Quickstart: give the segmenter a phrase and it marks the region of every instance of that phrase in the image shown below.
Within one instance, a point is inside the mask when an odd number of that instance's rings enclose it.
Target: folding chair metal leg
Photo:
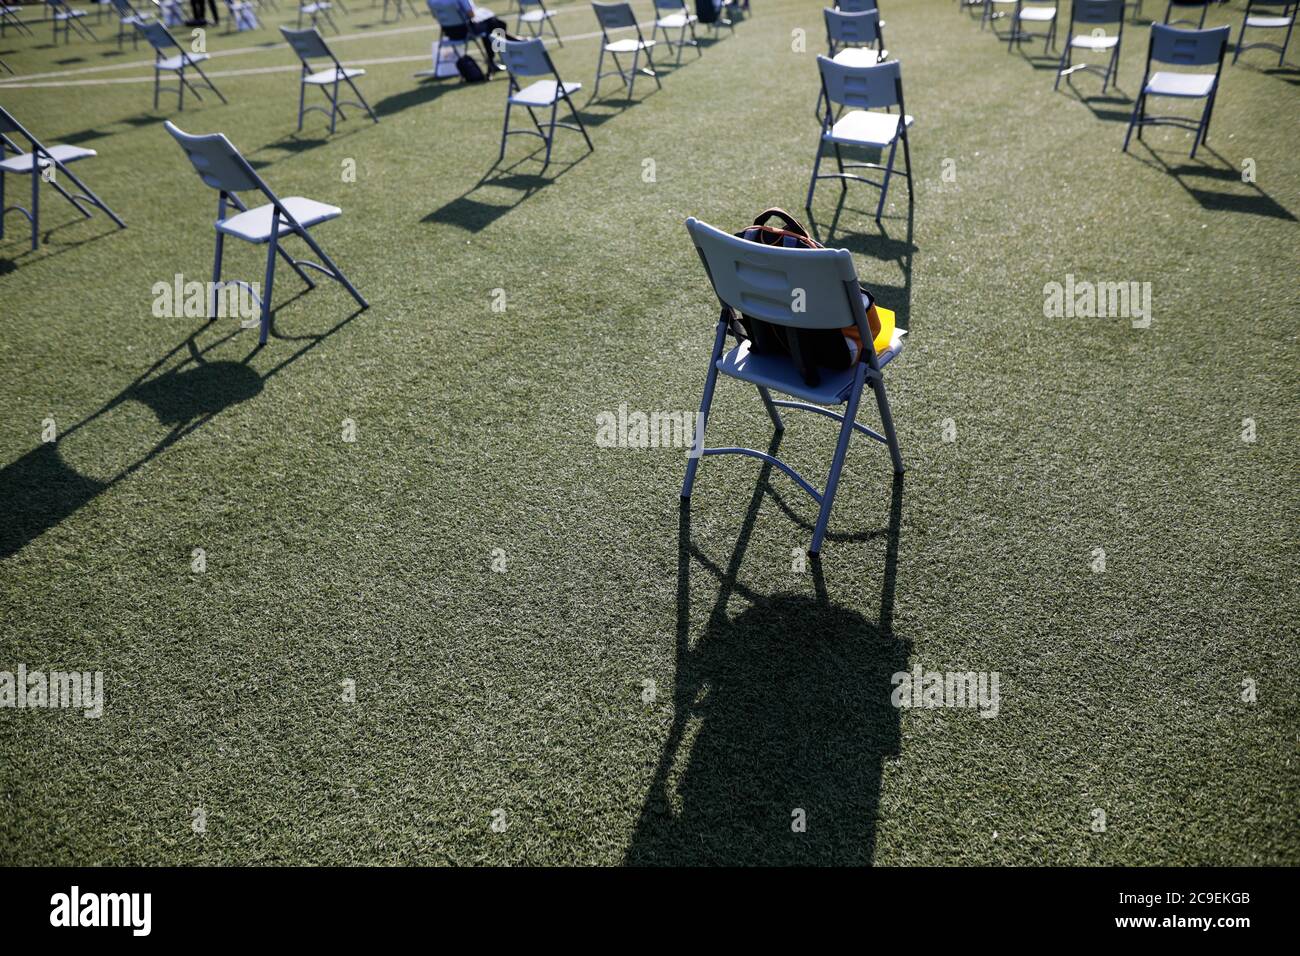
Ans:
[[[558,100],[552,103],[549,128],[545,137],[546,145],[546,153],[543,168],[543,173],[549,165],[555,135],[556,117],[558,105]]]
[[[190,64],[196,71],[205,84],[212,92],[216,93],[223,104],[229,103],[221,92],[211,81],[206,75],[198,64],[191,61]],[[198,95],[196,90],[196,96]]]
[[[582,134],[588,146],[590,151],[594,152],[594,146],[589,136],[581,117],[568,93],[564,93],[563,97],[570,109],[571,113],[578,124],[579,130]]]
[[[823,147],[823,143],[819,136],[816,156],[808,193],[805,206],[811,217],[812,211],[812,206],[816,183],[818,181],[820,164],[822,157]]]
[[[901,475],[905,471],[884,384],[883,378],[876,378],[871,386],[875,394],[884,432],[891,457],[895,475]]]
[[[340,283],[363,309],[369,307],[369,303],[359,292],[345,275],[306,230],[299,234],[303,240],[320,260],[326,274]]]
[[[356,97],[361,107],[365,109],[372,121],[378,123],[378,117],[373,111],[365,98],[355,84],[351,78],[345,77],[345,81]]]
[[[880,224],[884,206],[886,201],[888,189],[893,170],[897,147],[900,136],[896,136],[890,147],[890,152],[885,170],[883,183],[881,187],[881,193],[875,218],[878,224]]]
[[[306,71],[304,70],[301,76],[299,109],[298,116],[297,131],[301,132],[303,127],[303,121],[305,110]]]
[[[212,274],[212,282],[209,306],[209,322],[214,321],[217,315],[217,300],[219,284],[221,280],[221,271],[224,247],[224,233],[217,229],[215,242],[214,259]]]
[[[1127,128],[1122,151],[1126,152],[1129,146],[1133,131],[1139,120],[1139,113],[1145,94],[1139,93],[1134,105],[1129,124]],[[1143,83],[1145,85],[1146,79],[1144,76]]]
[[[707,419],[718,375],[717,362],[721,357],[726,334],[726,322],[720,319],[717,325],[714,345],[711,355],[700,410],[694,444],[691,449],[687,464],[686,472],[680,497],[686,500],[690,498],[699,462],[703,456],[705,434],[707,429]]]
[[[264,345],[268,338],[271,316],[271,305],[273,293],[273,282],[278,249],[280,214],[278,208],[273,210],[271,226],[271,232],[269,240],[263,292],[259,337],[259,345]]]
[[[331,99],[330,126],[330,133],[333,134],[336,129],[336,119],[339,112],[338,99],[339,72],[336,68]]]
[[[600,49],[596,74],[595,84],[592,95],[593,99],[598,97],[602,74],[603,60],[606,52],[605,47],[605,43],[602,37],[600,45]]]
[[[33,150],[33,168],[31,173],[32,187],[31,232],[31,248],[34,252],[38,247],[39,219],[39,189],[40,175]]]
[[[784,425],[778,409],[774,403],[770,394],[769,390],[761,386],[756,386],[762,400],[777,432],[784,432]]]
[[[504,161],[507,138],[508,138],[510,111],[512,105],[507,98],[503,129],[498,160],[498,164]]]
[[[834,457],[822,497],[821,505],[810,548],[810,554],[816,554],[820,552],[832,508],[848,446],[860,401],[865,378],[866,366],[860,362],[856,369],[854,382],[842,423]]]
[[[562,39],[559,34],[554,22],[554,18],[550,17],[545,17],[545,22],[549,24],[553,34],[557,41],[557,45],[562,48],[563,44]]]

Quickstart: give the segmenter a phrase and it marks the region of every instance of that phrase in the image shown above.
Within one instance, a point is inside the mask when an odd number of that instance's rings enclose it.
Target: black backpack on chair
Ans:
[[[742,313],[738,319],[731,307],[723,307],[735,337],[749,340],[754,354],[785,355],[792,360],[807,385],[814,388],[821,382],[818,367],[834,370],[851,368],[864,354],[860,333],[855,325],[837,329],[805,329],[775,324]],[[804,227],[784,210],[773,207],[761,212],[751,226],[736,234],[737,238],[766,245],[790,248],[820,249],[825,247],[809,236]],[[882,322],[873,298],[866,288],[860,286],[871,336],[879,336]],[[775,228],[766,224],[773,218],[780,219],[785,228]],[[866,347],[875,347],[872,341]]]

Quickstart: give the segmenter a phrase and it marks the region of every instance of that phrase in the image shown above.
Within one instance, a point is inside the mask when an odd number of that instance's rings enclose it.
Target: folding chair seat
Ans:
[[[695,25],[698,19],[686,6],[686,0],[653,0],[656,18],[652,32],[652,40],[657,40],[659,31],[663,30],[665,46],[677,49],[676,63],[680,65],[684,48],[689,45],[697,49],[697,55],[702,56],[695,30]],[[677,39],[673,40],[671,31],[678,31]]]
[[[33,32],[20,16],[21,7],[12,5],[0,4],[0,37],[4,36],[9,28],[13,28],[20,33],[24,33],[29,36],[34,36]]]
[[[863,182],[880,189],[881,194],[875,218],[880,223],[893,170],[898,143],[902,142],[906,164],[903,174],[909,183],[909,205],[913,200],[910,152],[908,130],[915,120],[905,110],[899,61],[861,66],[846,65],[820,55],[817,61],[821,75],[822,91],[827,107],[822,117],[822,129],[806,203],[810,216],[816,184],[821,179],[839,179],[843,193],[849,180]],[[841,150],[845,146],[889,150],[886,164],[866,162],[845,163]],[[826,144],[832,146],[839,172],[820,174],[820,165]],[[884,171],[883,181],[877,182],[849,172],[854,169],[876,169]],[[877,113],[876,109],[891,109],[897,105],[899,113]]]
[[[1203,28],[1205,19],[1208,11],[1210,0],[1168,0],[1163,22],[1168,25],[1183,24],[1195,24],[1197,29]],[[1199,21],[1183,17],[1173,20],[1169,20],[1175,9],[1181,11],[1194,12],[1195,8],[1200,8]]]
[[[1059,0],[1050,0],[1050,7],[1045,0],[1030,0],[1029,5],[1023,0],[1017,0],[1011,22],[1012,26],[1008,38],[1008,52],[1020,46],[1024,40],[1042,36],[1044,40],[1044,54],[1054,47],[1057,25],[1057,19]],[[1047,24],[1049,28],[1041,34],[1029,30],[1025,26],[1032,23]]]
[[[136,24],[136,28],[155,50],[154,72],[155,78],[153,107],[157,110],[162,84],[161,78],[164,73],[175,73],[177,77],[178,109],[183,111],[184,92],[187,88],[202,102],[200,91],[186,77],[186,70],[193,70],[201,79],[205,87],[216,93],[223,104],[227,102],[224,96],[205,74],[199,64],[210,57],[205,53],[189,53],[179,44],[164,25],[156,21],[148,20]],[[166,52],[173,49],[179,52],[168,56]]]
[[[53,30],[53,42],[57,44],[61,26],[65,43],[71,42],[71,32],[75,31],[84,38],[96,42],[97,38],[89,27],[80,21],[86,16],[85,11],[72,8],[65,0],[45,0],[50,10],[49,14]]]
[[[228,9],[227,32],[242,32],[260,29],[260,24],[253,3],[248,0],[223,0]]]
[[[330,132],[335,132],[337,117],[346,119],[342,106],[354,106],[365,111],[376,124],[379,120],[353,81],[357,77],[365,75],[365,69],[343,67],[315,28],[309,27],[303,30],[292,30],[282,25],[281,32],[301,61],[298,131],[302,130],[305,112],[318,111],[329,116]],[[307,87],[314,86],[322,91],[329,103],[329,107],[304,105]],[[345,84],[356,97],[356,101],[343,101],[339,100],[340,84]],[[326,61],[329,65],[321,70],[313,66],[312,61]]]
[[[21,212],[30,222],[31,250],[37,250],[39,238],[40,185],[45,182],[70,203],[87,219],[92,215],[81,203],[88,203],[104,212],[122,229],[126,224],[67,167],[69,163],[98,155],[94,150],[60,143],[46,147],[29,132],[9,113],[0,106],[0,239],[4,239],[4,217],[10,212]],[[7,175],[26,175],[31,177],[31,208],[5,205],[5,181]],[[59,182],[60,176],[70,182],[78,192],[70,192]],[[26,145],[20,145],[10,134],[20,137]]]
[[[663,87],[654,67],[652,53],[656,40],[645,40],[630,2],[593,2],[592,6],[601,28],[601,48],[599,56],[593,98],[598,97],[601,78],[617,73],[625,86],[629,99],[633,95],[635,79],[639,73],[655,78],[658,89]],[[629,28],[635,31],[635,37],[611,40],[610,31]],[[603,62],[606,53],[611,54],[616,69],[602,72]],[[619,57],[631,54],[632,60],[631,66],[626,71]],[[647,66],[641,66],[642,55]]]
[[[581,132],[591,152],[595,150],[572,99],[572,94],[581,89],[581,82],[564,82],[554,67],[541,37],[527,40],[502,42],[502,57],[508,72],[509,84],[498,164],[504,160],[507,138],[511,135],[537,135],[547,144],[543,172],[549,165],[556,128],[563,128]],[[513,106],[521,106],[528,112],[535,128],[510,130],[510,114]],[[557,111],[561,101],[567,105],[577,125],[557,121]],[[534,110],[550,107],[550,122],[546,128],[539,122]],[[520,78],[544,77],[523,88]]]
[[[519,0],[519,9],[516,26],[516,33],[522,32],[522,27],[527,26],[532,37],[543,37],[545,26],[549,26],[559,46],[563,46],[562,40],[554,23],[555,12],[547,9],[543,0]]]
[[[1234,65],[1242,51],[1254,48],[1270,49],[1279,53],[1278,67],[1283,65],[1300,4],[1297,0],[1248,0],[1233,57]],[[1248,44],[1244,42],[1247,28],[1258,30],[1285,30],[1284,38],[1281,44],[1259,41]],[[1260,12],[1255,10],[1272,11],[1272,13]]]
[[[1142,83],[1126,133],[1123,148],[1126,152],[1135,127],[1141,140],[1143,127],[1149,125],[1169,125],[1196,131],[1190,155],[1194,159],[1198,145],[1205,143],[1229,40],[1230,28],[1226,26],[1202,30],[1183,29],[1161,24],[1152,24],[1147,60]],[[1200,120],[1177,116],[1147,116],[1146,108],[1149,95],[1188,99],[1205,99]],[[1165,71],[1151,72],[1153,62],[1187,67],[1215,65],[1215,73],[1192,73]]]
[[[1102,93],[1106,91],[1108,83],[1116,76],[1122,44],[1125,0],[1073,0],[1067,36],[1053,88],[1058,89],[1061,77],[1081,71],[1088,71],[1100,74],[1103,78]],[[1073,54],[1076,49],[1090,53],[1107,53],[1109,57],[1104,68],[1094,64],[1073,64]],[[1106,32],[1106,27],[1114,24],[1114,34]]]
[[[322,20],[335,30],[336,34],[340,32],[331,15],[332,3],[325,0],[316,0],[316,2],[302,3],[299,7],[297,23],[297,28],[301,29],[304,15],[309,17],[309,25],[314,28]]]
[[[209,320],[217,318],[217,291],[228,284],[246,288],[259,299],[261,310],[259,344],[265,344],[269,333],[276,261],[282,257],[310,289],[316,286],[303,267],[319,271],[340,283],[363,310],[369,304],[327,255],[309,232],[311,227],[338,217],[342,211],[337,207],[302,197],[278,198],[223,134],[190,135],[167,120],[165,127],[181,146],[204,184],[219,192]],[[268,247],[263,290],[260,295],[247,283],[240,280],[223,281],[221,277],[225,236]],[[290,236],[300,237],[319,259],[320,263],[293,258],[281,243]],[[254,191],[269,201],[250,209],[238,194]],[[231,204],[238,212],[227,216]]]
[[[700,461],[709,456],[736,454],[756,458],[774,465],[796,482],[820,506],[809,552],[820,554],[851,436],[855,430],[888,446],[895,475],[905,470],[883,381],[883,368],[903,351],[903,331],[892,327],[892,315],[881,309],[881,332],[873,339],[851,254],[847,250],[787,248],[748,242],[690,217],[685,224],[723,310],[718,320],[700,407],[699,421],[680,496],[689,500]],[[708,418],[719,373],[755,386],[778,433],[785,428],[778,408],[806,410],[840,421],[839,436],[824,491],[820,491],[788,464],[766,452],[740,447],[706,447]],[[822,370],[819,383],[807,385],[793,362],[783,356],[754,354],[748,341],[725,350],[732,311],[790,328],[821,329],[857,328],[865,352],[851,368],[838,371]],[[864,388],[871,388],[878,406],[883,432],[876,431],[856,421]],[[797,399],[773,398],[772,391]],[[843,405],[843,414],[831,409]]]

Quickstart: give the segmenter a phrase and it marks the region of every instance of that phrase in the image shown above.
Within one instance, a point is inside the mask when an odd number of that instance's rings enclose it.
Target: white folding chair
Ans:
[[[615,74],[619,75],[627,90],[628,97],[632,98],[636,76],[640,73],[655,78],[657,87],[662,88],[660,79],[655,69],[651,53],[657,41],[644,39],[630,2],[593,2],[592,5],[601,29],[601,51],[599,57],[593,99],[598,97],[601,78]],[[614,40],[610,37],[610,32],[622,29],[633,29],[637,36]],[[603,60],[606,53],[610,53],[616,69],[602,72]],[[624,70],[619,56],[628,54],[632,56],[630,69]],[[640,59],[643,53],[648,66],[640,66]]]
[[[1010,16],[1014,13],[1014,9],[1018,4],[1018,0],[983,0],[983,6],[980,29],[984,29],[985,25],[992,25],[994,21]],[[1004,7],[1012,8],[1011,13],[998,9]],[[996,35],[996,26],[992,26],[994,32]],[[1013,33],[1015,28],[1013,20]]]
[[[1040,37],[1044,38],[1044,54],[1054,48],[1057,26],[1057,19],[1059,0],[1016,0],[1008,41],[1008,52],[1020,46],[1025,40]],[[1027,29],[1028,24],[1045,23],[1049,26],[1044,33],[1038,34]]]
[[[1102,93],[1106,92],[1108,83],[1116,76],[1122,44],[1125,0],[1073,0],[1067,36],[1053,88],[1059,88],[1060,79],[1081,71],[1098,72],[1103,78]],[[1073,54],[1076,49],[1087,52],[1108,54],[1107,64],[1104,68],[1095,64],[1073,64]],[[1113,24],[1116,32],[1110,34],[1106,28]]]
[[[323,19],[338,35],[340,31],[333,19],[331,11],[332,7],[330,0],[314,0],[314,2],[300,3],[298,11],[297,28],[301,29],[304,15],[309,17],[309,25],[316,28]]]
[[[554,22],[555,12],[547,9],[543,0],[519,0],[519,9],[516,26],[516,33],[522,32],[522,27],[526,25],[532,37],[542,37],[547,24],[561,48],[563,43]]]
[[[136,11],[130,0],[110,0],[118,18],[117,44],[120,50],[124,45],[125,39],[129,36],[132,41],[133,50],[137,48],[140,34],[135,28],[137,24],[143,23],[147,18]]]
[[[553,65],[542,39],[534,38],[528,40],[503,42],[501,54],[508,72],[509,83],[504,124],[498,163],[504,160],[507,138],[511,135],[538,135],[546,144],[546,154],[542,171],[549,165],[556,128],[563,128],[581,132],[591,152],[594,147],[570,95],[581,89],[581,82],[564,82]],[[510,130],[510,115],[512,106],[523,106],[529,114],[535,128]],[[577,125],[557,121],[558,104],[562,101],[568,106]],[[550,119],[546,128],[539,122],[534,110],[550,107]],[[519,80],[534,77],[553,77],[549,79],[537,79],[526,87],[522,87]]]
[[[95,150],[58,143],[47,148],[0,106],[0,239],[4,239],[4,216],[11,212],[19,212],[28,219],[31,229],[31,249],[37,250],[39,238],[40,185],[44,181],[88,219],[92,214],[82,204],[82,200],[101,210],[121,228],[126,228],[125,223],[67,167],[69,163],[98,155]],[[31,208],[5,205],[5,175],[26,175],[31,177]],[[62,175],[80,192],[69,192],[58,182]],[[26,143],[25,149],[9,135],[20,136]]]
[[[1147,61],[1142,83],[1126,133],[1123,150],[1127,151],[1132,133],[1136,127],[1140,141],[1143,127],[1150,125],[1167,125],[1196,131],[1189,157],[1194,158],[1198,145],[1205,143],[1230,35],[1230,26],[1200,30],[1183,29],[1161,24],[1152,24]],[[1185,99],[1204,99],[1205,103],[1199,120],[1176,116],[1147,117],[1146,106],[1149,95]],[[1153,62],[1189,67],[1215,65],[1215,73],[1195,73],[1166,71],[1150,72]]]
[[[883,380],[883,368],[902,352],[903,330],[881,327],[881,334],[873,338],[851,254],[847,250],[786,248],[746,241],[690,217],[685,224],[723,310],[717,322],[695,438],[680,496],[690,499],[699,462],[708,455],[740,454],[767,462],[782,470],[820,506],[809,553],[820,554],[850,438],[855,430],[888,446],[895,474],[902,474],[904,468]],[[705,447],[708,417],[719,373],[755,385],[777,432],[785,430],[778,407],[807,410],[841,422],[837,444],[824,491],[820,491],[788,464],[766,452],[740,447]],[[793,329],[836,330],[853,325],[858,331],[864,353],[850,369],[823,370],[817,385],[809,385],[789,357],[755,353],[747,340],[726,352],[726,338],[735,312]],[[883,434],[855,421],[864,389],[868,384],[876,396]],[[793,400],[772,398],[771,391],[790,396]],[[845,404],[844,414],[830,410]]]
[[[204,85],[218,96],[223,103],[227,102],[224,96],[215,86],[202,70],[199,63],[210,58],[207,53],[189,53],[175,39],[164,25],[157,21],[147,20],[136,25],[136,29],[142,33],[155,51],[155,81],[153,107],[157,110],[162,84],[161,77],[163,73],[174,73],[177,77],[178,109],[183,111],[184,90],[188,88],[196,98],[203,101],[199,90],[186,78],[186,70],[191,69],[198,74]],[[176,54],[168,56],[167,51],[176,49]]]
[[[209,320],[217,318],[217,292],[226,285],[238,285],[260,299],[261,313],[259,344],[265,344],[269,333],[276,258],[282,256],[311,289],[316,285],[302,268],[314,268],[340,283],[364,310],[369,304],[320,247],[308,231],[312,227],[341,215],[341,208],[302,197],[279,198],[223,134],[189,135],[167,120],[164,127],[181,145],[203,183],[219,192]],[[250,284],[239,280],[222,281],[223,240],[227,235],[257,245],[268,244],[263,291],[259,297]],[[299,236],[323,264],[293,258],[281,244],[281,240],[290,236]],[[251,209],[238,197],[240,192],[257,192],[270,201]],[[228,205],[233,205],[238,212],[227,216]]]
[[[74,30],[84,38],[94,41],[98,39],[88,26],[80,21],[86,16],[85,11],[73,9],[65,0],[45,0],[50,10],[49,14],[53,29],[53,42],[57,44],[61,26],[65,43],[71,42],[71,34]]]
[[[227,33],[249,31],[259,29],[261,25],[256,14],[254,4],[248,0],[223,0],[228,9]]]
[[[665,44],[670,48],[676,48],[677,54],[676,64],[680,64],[685,46],[693,46],[697,51],[697,55],[702,56],[695,30],[697,16],[689,11],[686,5],[686,0],[653,0],[656,18],[652,32],[652,40],[657,40],[658,31],[663,31]],[[671,31],[678,31],[677,39],[673,40]]]
[[[389,9],[391,3],[395,10],[394,22],[403,18],[403,6],[404,0],[383,0],[383,6],[381,18],[382,22],[389,22]],[[412,16],[418,16],[418,12],[414,4],[413,0],[405,0],[409,5]]]
[[[34,36],[33,32],[19,15],[22,9],[20,6],[9,5],[0,3],[0,37],[4,37],[8,28],[14,28],[20,33],[24,33],[29,36]]]
[[[341,109],[345,105],[365,109],[372,120],[377,123],[378,118],[352,80],[366,74],[364,69],[343,67],[314,27],[309,27],[303,30],[292,30],[282,25],[281,32],[301,61],[300,96],[297,128],[301,132],[305,113],[313,110],[328,114],[331,134],[335,131],[337,117],[347,118]],[[320,89],[330,103],[329,108],[305,105],[306,90],[310,86]],[[357,97],[357,101],[339,101],[340,83],[345,83]],[[315,69],[310,62],[314,60],[326,60],[330,65],[322,69]]]
[[[838,179],[844,192],[849,179],[879,188],[881,194],[875,220],[880,223],[893,170],[898,142],[903,144],[910,204],[913,200],[912,175],[908,129],[915,120],[905,112],[900,65],[896,60],[874,65],[850,66],[819,55],[817,61],[827,108],[822,117],[822,129],[806,204],[811,217],[815,187],[819,179]],[[845,163],[842,154],[843,147],[889,150],[886,164],[866,162]],[[838,168],[836,173],[819,174],[825,145],[833,147]],[[848,172],[853,169],[876,169],[884,171],[883,181],[879,182]],[[874,111],[898,106],[898,114]]]
[[[823,12],[827,32],[828,54],[836,63],[852,66],[871,65],[885,60],[888,54],[883,45],[883,37],[880,31],[878,9],[846,12],[826,7]],[[814,115],[821,120],[825,93],[819,92]]]
[[[1163,22],[1168,25],[1183,24],[1195,24],[1197,29],[1203,28],[1205,20],[1211,0],[1168,0]],[[1183,18],[1172,20],[1170,18],[1176,8],[1180,10],[1191,10],[1199,7],[1200,11],[1199,20]]]
[[[1297,0],[1248,0],[1233,58],[1234,65],[1242,51],[1254,48],[1270,49],[1279,53],[1278,67],[1284,64],[1287,49],[1300,6]],[[1248,44],[1244,43],[1247,28],[1258,30],[1272,30],[1285,29],[1285,35],[1281,45],[1263,41],[1256,41]]]

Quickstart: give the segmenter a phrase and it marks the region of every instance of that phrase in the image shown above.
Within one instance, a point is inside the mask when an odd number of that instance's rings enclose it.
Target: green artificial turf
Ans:
[[[519,137],[486,183],[497,149],[506,83],[418,82],[436,32],[428,16],[382,25],[378,9],[356,0],[332,42],[381,116],[378,126],[354,114],[329,137],[318,113],[295,135],[296,65],[275,28],[294,19],[289,4],[254,34],[209,34],[210,70],[229,100],[152,110],[147,52],[117,49],[106,21],[97,44],[6,36],[0,103],[43,138],[99,151],[73,167],[129,224],[81,218],[47,188],[38,252],[15,213],[0,244],[0,554],[0,669],[102,670],[104,715],[0,708],[0,863],[460,863],[1297,864],[1299,857],[1296,459],[1300,69],[1259,50],[1226,67],[1207,148],[1189,160],[1190,133],[1155,128],[1126,155],[1120,148],[1145,58],[1148,26],[1127,24],[1117,92],[1084,73],[1057,92],[1040,43],[1014,54],[949,0],[883,0],[888,50],[901,61],[916,169],[914,217],[901,179],[877,228],[871,187],[823,184],[815,205],[822,239],[853,251],[860,275],[911,334],[886,376],[908,474],[895,489],[886,450],[862,438],[852,444],[822,561],[797,570],[817,509],[786,477],[740,457],[705,460],[686,516],[678,510],[684,451],[600,447],[601,412],[694,410],[700,398],[717,308],[682,223],[690,214],[734,231],[770,204],[801,212],[817,136],[815,54],[825,48],[818,0],[754,0],[754,16],[624,100],[612,82],[589,104],[598,45],[589,6],[558,2],[556,67],[573,81],[596,151],[566,132],[544,177],[534,141]],[[235,319],[155,318],[153,283],[209,278],[215,201],[161,125],[168,116],[190,133],[225,132],[280,195],[307,195],[345,210],[314,233],[372,304],[363,313],[328,279],[309,293],[287,268],[276,276],[276,334],[264,349]],[[891,707],[892,674],[914,669],[999,672],[1000,711]],[[1074,281],[1151,283],[1150,328],[1121,317],[1045,317],[1044,286]],[[724,379],[715,400],[709,443],[768,448],[772,429],[752,389]],[[791,411],[779,453],[821,484],[836,438],[832,421]],[[261,250],[228,242],[227,276],[262,281]],[[1243,1],[1211,8],[1209,24],[1241,23]],[[8,177],[9,204],[28,184]]]

